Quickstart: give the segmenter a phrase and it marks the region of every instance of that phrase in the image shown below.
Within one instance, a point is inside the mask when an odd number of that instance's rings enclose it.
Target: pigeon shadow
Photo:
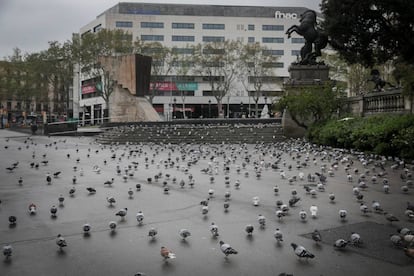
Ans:
[[[91,237],[90,233],[86,232],[84,234],[83,232],[83,237],[89,239]]]
[[[175,269],[175,268],[168,260],[164,260],[162,266],[162,270],[169,273],[174,271]]]
[[[50,219],[56,220],[58,218],[56,217],[58,216],[54,215],[49,216],[52,218]]]
[[[12,229],[16,228],[17,224],[15,223],[13,224],[9,224],[9,228]]]
[[[3,262],[5,265],[11,265],[12,263],[12,258],[8,257],[10,258],[5,258]]]
[[[108,208],[115,208],[115,205],[110,205],[112,204],[108,205]]]
[[[60,249],[57,251],[57,255],[60,257],[66,257],[67,254],[65,250]]]
[[[109,232],[109,236],[112,238],[115,238],[117,235],[117,231],[112,230]]]
[[[185,239],[181,239],[181,245],[185,247],[190,247],[191,246],[189,242]]]
[[[153,238],[149,239],[148,243],[151,245],[156,245],[157,243],[157,239]]]
[[[246,235],[246,240],[249,242],[253,242],[254,240],[254,236],[252,235]]]

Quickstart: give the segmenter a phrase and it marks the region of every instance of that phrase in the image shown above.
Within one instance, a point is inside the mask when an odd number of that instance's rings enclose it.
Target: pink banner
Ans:
[[[96,87],[93,85],[85,85],[83,86],[82,87],[82,94],[87,94],[96,92]]]
[[[167,91],[173,91],[178,90],[176,84],[172,82],[151,82],[150,85],[150,90]]]

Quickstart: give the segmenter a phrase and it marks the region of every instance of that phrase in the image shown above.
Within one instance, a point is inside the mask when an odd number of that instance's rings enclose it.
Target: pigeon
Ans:
[[[20,176],[18,180],[18,184],[21,185],[23,184],[23,178]]]
[[[359,246],[363,243],[361,238],[359,234],[354,232],[352,232],[350,238],[350,243],[355,246]]]
[[[404,248],[404,251],[405,255],[409,257],[414,259],[414,248]]]
[[[395,216],[392,214],[386,212],[382,213],[385,215],[386,220],[387,220],[392,224],[394,222],[399,221],[399,219]]]
[[[311,259],[315,257],[315,255],[306,250],[303,246],[295,244],[296,243],[291,243],[291,245],[293,249],[295,254],[300,258],[307,258],[305,259],[311,258]]]
[[[293,196],[293,197],[289,199],[289,206],[291,207],[295,206],[295,205],[299,200],[300,202],[300,197]]]
[[[316,219],[315,218],[317,217],[318,207],[315,205],[311,205],[310,210],[312,218]]]
[[[109,206],[113,206],[113,205],[116,201],[114,197],[112,196],[110,196],[106,198],[107,202],[111,205]]]
[[[162,245],[160,252],[160,254],[164,259],[166,262],[168,259],[172,259],[176,258],[175,254],[170,250],[167,248],[163,246]]]
[[[259,206],[260,200],[258,196],[254,196],[252,200],[253,206]]]
[[[91,225],[87,223],[85,223],[82,227],[82,228],[84,232],[84,234],[89,234],[91,229]]]
[[[53,177],[56,178],[58,178],[60,176],[61,172],[62,171],[58,171],[54,173],[53,172]]]
[[[382,213],[383,213],[384,210],[382,208],[379,202],[377,201],[372,201],[372,208],[375,212]]]
[[[136,215],[136,218],[139,225],[141,225],[143,223],[144,215],[142,211],[138,211]]]
[[[156,229],[155,228],[151,228],[148,233],[148,236],[152,238],[153,239],[155,239],[155,237],[157,234],[158,233]]]
[[[329,195],[330,202],[334,202],[335,200],[335,194],[331,193]]]
[[[88,187],[86,188],[90,195],[91,194],[95,194],[96,193],[96,189],[92,187]]]
[[[226,258],[229,255],[234,254],[238,254],[238,251],[234,249],[228,244],[222,241],[219,242],[221,251],[225,254]]]
[[[62,206],[65,199],[63,195],[61,193],[58,198],[59,204]]]
[[[56,217],[57,215],[57,207],[54,205],[53,205],[50,210],[51,215],[52,217]]]
[[[129,188],[128,193],[129,198],[133,198],[133,196],[134,192],[133,192],[132,188]]]
[[[46,176],[46,180],[47,184],[49,184],[50,185],[52,181],[52,178],[49,172]]]
[[[227,212],[228,212],[228,210],[230,206],[231,205],[227,202],[225,202],[223,206],[224,206],[224,211]]]
[[[210,226],[210,231],[212,235],[214,238],[219,236],[218,229],[218,227],[213,221]]]
[[[281,210],[276,210],[275,213],[277,218],[280,220],[285,216],[285,213]]]
[[[363,203],[361,203],[360,206],[360,210],[362,213],[362,214],[366,215],[371,212],[373,212]]]
[[[254,230],[254,226],[250,224],[248,225],[246,225],[245,230],[247,234],[251,236],[252,235]]]
[[[108,180],[104,182],[104,186],[105,185],[111,186],[114,182],[114,178],[111,178],[111,180]]]
[[[190,234],[189,230],[182,228],[184,229],[180,229],[179,233],[180,237],[184,240],[188,237],[191,236],[191,232]]]
[[[403,242],[403,240],[400,235],[395,234],[391,234],[390,237],[390,241],[391,241],[393,245],[398,247],[402,246]]]
[[[4,246],[3,247],[3,254],[6,258],[7,261],[12,255],[13,249],[14,248],[10,245],[6,245]]]
[[[32,202],[29,206],[29,214],[31,215],[35,215],[37,211],[37,208],[35,204],[33,203]]]
[[[64,249],[62,248],[67,246],[66,240],[62,236],[61,234],[58,234],[56,239],[56,243],[59,247],[61,251],[62,250]]]
[[[72,187],[71,189],[70,187],[69,194],[72,198],[73,197],[75,193],[76,190],[75,187]]]
[[[120,219],[124,219],[127,214],[127,210],[128,210],[127,208],[123,208],[121,209],[114,215],[119,216],[122,218]]]
[[[321,242],[322,240],[322,238],[320,233],[316,228],[312,233],[311,237],[312,237],[313,240],[317,243]]]
[[[283,235],[279,228],[276,228],[275,233],[274,231],[274,236],[278,243],[283,241]]]
[[[349,242],[343,239],[340,239],[336,240],[333,246],[337,249],[343,249],[347,246]]]
[[[347,212],[346,210],[342,209],[340,210],[339,211],[339,216],[342,221],[345,221],[346,220]]]
[[[203,215],[207,215],[209,209],[208,206],[202,206],[202,207],[201,211]]]
[[[117,226],[117,223],[114,221],[110,221],[109,223],[109,227],[112,232],[114,232]]]
[[[299,212],[300,219],[303,221],[306,221],[307,217],[307,215],[306,211],[302,210]]]
[[[266,219],[263,215],[259,214],[258,217],[258,221],[261,228],[264,228],[266,223]]]

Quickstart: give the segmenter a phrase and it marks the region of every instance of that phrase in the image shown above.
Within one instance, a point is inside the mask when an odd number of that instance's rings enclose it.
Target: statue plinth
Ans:
[[[329,80],[329,66],[325,65],[308,65],[292,64],[288,70],[290,74],[290,79],[284,84],[289,86],[304,85],[314,85],[321,84]]]

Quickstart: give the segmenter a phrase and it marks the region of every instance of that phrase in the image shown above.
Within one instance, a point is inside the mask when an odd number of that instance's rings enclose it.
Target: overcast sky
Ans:
[[[3,59],[13,53],[13,48],[18,48],[24,53],[37,52],[48,49],[48,41],[56,41],[63,42],[71,39],[72,33],[79,32],[80,28],[93,20],[98,15],[119,2],[165,3],[200,4],[234,5],[255,6],[280,6],[305,7],[319,11],[320,0],[228,0],[224,1],[216,0],[132,0],[128,1],[106,0],[0,0],[0,59]]]

